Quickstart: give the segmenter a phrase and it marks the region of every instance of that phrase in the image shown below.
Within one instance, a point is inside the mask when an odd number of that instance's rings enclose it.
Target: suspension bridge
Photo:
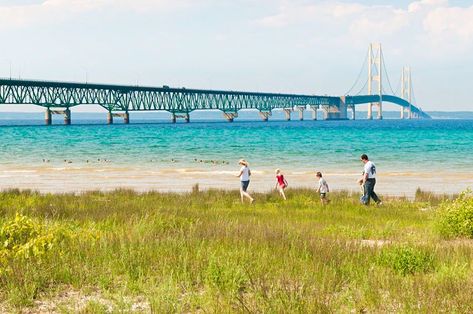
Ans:
[[[197,110],[220,110],[229,122],[237,118],[240,110],[250,109],[257,110],[263,121],[267,121],[274,110],[283,110],[287,121],[291,119],[291,113],[297,111],[301,121],[305,110],[312,111],[312,119],[316,120],[318,110],[323,110],[325,120],[338,120],[355,119],[356,106],[368,104],[367,119],[373,119],[373,108],[377,110],[377,119],[383,119],[383,101],[399,105],[402,119],[425,118],[429,120],[430,116],[413,103],[414,96],[410,71],[408,67],[403,68],[401,78],[401,94],[394,92],[386,72],[381,44],[371,44],[359,75],[353,87],[343,96],[326,96],[234,91],[226,91],[163,87],[152,87],[117,85],[62,82],[9,79],[0,79],[0,104],[29,104],[45,107],[45,124],[52,124],[52,115],[63,115],[65,124],[71,124],[71,108],[80,105],[99,105],[107,110],[107,123],[112,124],[115,118],[122,118],[125,124],[130,122],[130,112],[143,111],[166,111],[172,114],[172,123],[179,119],[189,122],[191,112]],[[362,80],[363,69],[367,66],[368,78],[362,88],[355,94],[351,93]],[[386,76],[390,90],[386,93],[383,83],[384,76]],[[350,118],[348,114],[350,109],[352,113]]]

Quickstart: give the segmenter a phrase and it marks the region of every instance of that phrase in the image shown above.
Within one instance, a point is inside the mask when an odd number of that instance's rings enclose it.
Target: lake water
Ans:
[[[0,128],[0,188],[26,188],[49,192],[65,192],[95,189],[109,190],[118,187],[127,187],[140,190],[185,191],[197,183],[203,188],[238,188],[238,179],[233,176],[238,169],[237,161],[242,157],[249,161],[253,174],[251,186],[252,190],[265,191],[274,186],[274,169],[281,167],[291,186],[311,187],[315,185],[314,171],[322,171],[333,189],[358,190],[355,182],[362,169],[359,155],[366,152],[376,164],[379,173],[378,192],[396,195],[413,195],[417,187],[436,192],[456,193],[473,184],[473,120],[423,120],[289,121],[249,121],[257,117],[248,115],[246,120],[237,120],[233,123],[222,121],[202,121],[198,117],[188,124],[181,123],[171,124],[161,120],[151,120],[145,116],[132,115],[132,124],[105,125],[105,114],[77,114],[72,126],[55,125],[47,127],[42,125],[42,115],[20,119],[19,115],[4,115]]]

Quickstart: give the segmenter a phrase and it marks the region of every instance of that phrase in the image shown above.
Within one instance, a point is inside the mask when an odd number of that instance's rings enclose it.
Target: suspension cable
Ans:
[[[360,79],[364,69],[365,69],[365,65],[367,64],[368,58],[368,54],[366,54],[365,58],[359,73],[357,79],[356,78],[355,82],[351,88],[345,94],[345,95],[349,95],[351,93],[358,83]]]
[[[400,89],[401,89],[402,79],[402,74],[398,81],[398,84],[395,91],[394,95],[397,95],[395,96],[399,95]],[[401,96],[403,96],[402,94]]]
[[[364,90],[368,83],[368,81],[367,79],[363,86],[355,95],[360,95],[360,93]]]
[[[384,71],[386,75],[387,80],[391,91],[393,94],[393,95],[395,94],[390,82],[390,80],[386,69],[385,62],[384,63],[385,58],[382,49],[381,51],[381,55],[383,62],[382,61]]]

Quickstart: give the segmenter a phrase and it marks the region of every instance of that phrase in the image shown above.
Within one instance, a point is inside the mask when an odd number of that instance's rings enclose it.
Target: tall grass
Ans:
[[[213,190],[202,192],[197,188],[189,194],[157,193],[137,193],[127,190],[118,190],[110,193],[92,192],[79,195],[54,195],[15,191],[0,193],[1,226],[9,225],[20,213],[46,233],[59,227],[71,234],[67,241],[57,241],[51,249],[37,258],[8,257],[0,274],[0,305],[13,311],[35,306],[35,300],[57,300],[57,296],[68,291],[80,291],[84,295],[98,293],[111,302],[113,311],[130,311],[134,298],[143,298],[152,312],[348,312],[355,311],[384,312],[469,312],[473,310],[470,300],[473,287],[471,263],[473,252],[470,242],[446,241],[435,234],[433,210],[423,210],[428,203],[435,208],[436,202],[399,200],[393,199],[382,207],[366,207],[359,204],[358,197],[345,192],[332,193],[330,205],[323,207],[314,192],[307,190],[288,190],[288,202],[283,202],[276,193],[256,194],[256,205],[240,205],[238,192]],[[111,309],[96,300],[92,300],[80,311],[102,313]]]

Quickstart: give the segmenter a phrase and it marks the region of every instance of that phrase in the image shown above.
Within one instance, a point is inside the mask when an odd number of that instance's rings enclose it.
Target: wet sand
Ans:
[[[0,189],[4,190],[14,188],[35,190],[46,193],[63,193],[72,192],[76,193],[93,190],[109,191],[119,188],[127,188],[139,191],[183,192],[190,191],[195,184],[199,184],[200,189],[239,189],[239,179],[235,177],[239,168],[228,166],[208,166],[181,168],[168,167],[156,168],[133,166],[119,166],[111,164],[86,164],[82,165],[65,163],[63,164],[49,164],[30,166],[4,165],[0,167]],[[379,174],[376,189],[380,194],[413,197],[417,188],[436,193],[458,193],[473,185],[473,172],[435,174],[418,172],[386,172]],[[345,190],[358,192],[359,188],[355,181],[361,176],[356,171],[342,170],[327,171],[324,175],[332,190]],[[289,183],[289,188],[295,187],[314,188],[316,184],[313,169],[283,169],[286,178]],[[253,169],[250,187],[250,191],[265,192],[274,188],[275,178],[273,169]]]

